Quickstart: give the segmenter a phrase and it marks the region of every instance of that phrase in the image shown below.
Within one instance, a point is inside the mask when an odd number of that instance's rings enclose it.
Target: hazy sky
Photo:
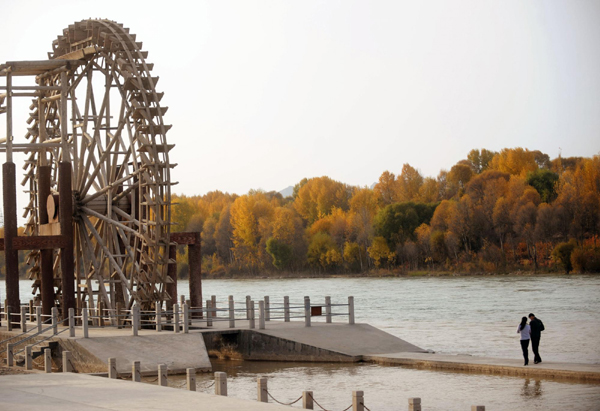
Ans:
[[[142,1],[0,1],[3,35],[0,39],[0,61],[44,59],[57,35],[69,24],[89,17],[108,18],[125,24],[149,52],[148,61],[155,63],[154,74],[160,76],[157,90],[166,92],[162,102],[170,108],[164,121],[174,126],[167,136],[170,143],[177,143],[170,160],[180,164],[174,171],[175,193],[200,194],[215,190],[244,193],[253,188],[279,190],[298,182],[301,178],[325,175],[353,185],[371,185],[385,169],[398,173],[406,161],[427,175],[437,175],[440,168],[449,168],[474,148],[524,147],[542,150],[554,158],[561,148],[564,156],[590,156],[600,151],[600,0],[438,1]],[[25,128],[21,121],[14,136],[22,142]],[[0,118],[0,136],[5,136],[4,120]]]

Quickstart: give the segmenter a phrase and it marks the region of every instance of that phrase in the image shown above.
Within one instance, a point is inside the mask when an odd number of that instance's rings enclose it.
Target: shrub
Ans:
[[[576,245],[572,239],[571,241],[557,244],[557,245],[552,252],[552,259],[562,267],[565,271],[567,273],[571,272],[573,268],[571,261],[571,255]]]
[[[578,272],[595,273],[600,273],[600,247],[588,245],[574,248],[571,254],[571,263],[573,268]]]

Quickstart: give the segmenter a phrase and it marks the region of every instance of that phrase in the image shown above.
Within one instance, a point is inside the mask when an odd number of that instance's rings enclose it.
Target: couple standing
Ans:
[[[537,318],[531,312],[529,315],[530,323],[527,325],[527,317],[523,317],[521,322],[517,329],[517,333],[520,333],[520,341],[524,359],[524,365],[527,366],[529,362],[528,347],[531,339],[532,349],[534,353],[534,363],[537,364],[543,362],[539,354],[539,345],[541,336],[541,332],[545,329],[542,321]]]

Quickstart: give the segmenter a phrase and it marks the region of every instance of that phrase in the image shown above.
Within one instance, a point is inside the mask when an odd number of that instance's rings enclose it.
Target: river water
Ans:
[[[345,303],[349,295],[354,295],[356,321],[368,323],[421,347],[441,353],[478,355],[511,358],[522,358],[516,329],[521,317],[533,311],[545,324],[540,350],[543,360],[600,364],[600,276],[540,276],[482,276],[448,277],[213,280],[203,280],[204,299],[216,294],[218,300],[223,301],[230,295],[242,304],[247,294],[257,301],[267,294],[273,302],[282,302],[283,296],[289,295],[292,302],[301,302],[304,296],[310,296],[313,304],[323,302],[325,296],[332,296],[332,303]],[[256,399],[256,376],[269,377],[269,391],[280,401],[291,402],[300,396],[303,390],[313,390],[316,399],[327,409],[342,410],[350,404],[352,390],[365,390],[365,403],[372,411],[406,409],[408,397],[421,397],[426,410],[467,410],[473,404],[485,405],[488,410],[534,409],[539,410],[600,410],[600,385],[572,383],[561,381],[422,370],[366,364],[318,364],[263,362],[226,362],[214,361],[214,368],[229,373],[229,396],[247,399]],[[208,385],[213,376],[198,375],[199,390]],[[188,295],[188,282],[179,281],[179,294]],[[22,301],[29,290],[29,282],[22,281]],[[170,378],[171,384],[177,386],[183,384],[180,378]],[[5,296],[2,282],[0,293]]]

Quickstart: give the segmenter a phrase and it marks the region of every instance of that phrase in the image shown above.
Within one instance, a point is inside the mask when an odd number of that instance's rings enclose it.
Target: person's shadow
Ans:
[[[528,378],[524,380],[524,384],[521,391],[521,395],[528,398],[533,398],[541,396],[543,394],[543,390],[541,384],[541,380],[534,380],[534,385],[531,384],[531,380]]]

